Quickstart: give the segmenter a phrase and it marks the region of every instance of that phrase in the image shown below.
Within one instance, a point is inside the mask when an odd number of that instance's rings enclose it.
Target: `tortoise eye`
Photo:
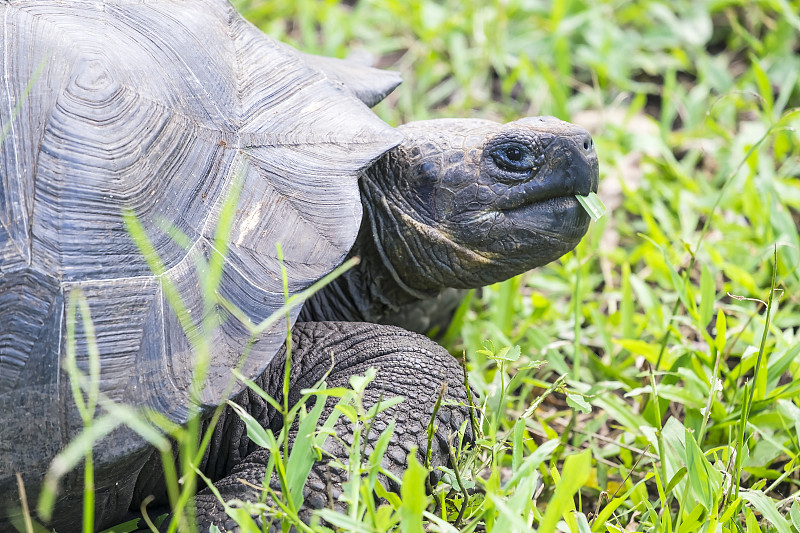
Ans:
[[[509,147],[506,151],[506,155],[508,159],[514,162],[518,162],[522,160],[523,155],[521,150],[517,147]]]
[[[518,173],[527,173],[534,167],[531,150],[521,144],[515,143],[509,143],[497,147],[492,150],[491,156],[495,164],[501,169],[507,172]]]

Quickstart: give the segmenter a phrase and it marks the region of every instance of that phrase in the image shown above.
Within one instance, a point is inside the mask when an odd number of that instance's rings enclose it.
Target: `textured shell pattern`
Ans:
[[[186,418],[194,353],[157,280],[126,229],[121,211],[129,207],[143,225],[167,269],[163,274],[178,290],[196,324],[205,312],[196,265],[217,253],[213,239],[224,200],[238,177],[242,183],[219,292],[256,324],[285,303],[276,243],[283,244],[291,294],[306,288],[341,262],[355,239],[361,217],[357,180],[360,170],[397,142],[397,134],[340,84],[309,65],[302,54],[263,35],[236,13],[226,0],[0,1],[0,121],[3,133],[0,155],[0,478],[0,489],[10,484],[11,471],[39,472],[80,428],[63,365],[66,313],[73,289],[81,288],[89,303],[101,359],[99,391],[109,399],[157,410],[180,422]],[[202,400],[207,406],[220,403],[251,334],[238,319],[225,314],[212,342],[213,352]],[[241,368],[251,377],[262,371],[284,340],[285,324],[278,324],[257,339]],[[77,363],[85,373],[88,365],[87,342],[78,320]],[[131,450],[115,445],[99,452],[98,463],[114,461]],[[187,236],[191,246],[181,246],[162,229],[166,222]],[[20,454],[21,442],[32,448]]]

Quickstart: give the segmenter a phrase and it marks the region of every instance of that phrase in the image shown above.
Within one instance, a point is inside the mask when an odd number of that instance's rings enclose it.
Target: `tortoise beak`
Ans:
[[[599,165],[591,136],[585,129],[559,120],[552,117],[535,117],[518,120],[508,125],[514,127],[524,126],[531,134],[539,137],[539,142],[543,152],[540,157],[541,163],[526,179],[510,186],[504,195],[498,199],[495,208],[505,211],[562,197],[571,197],[577,195],[586,196],[592,192],[597,192],[599,177]]]

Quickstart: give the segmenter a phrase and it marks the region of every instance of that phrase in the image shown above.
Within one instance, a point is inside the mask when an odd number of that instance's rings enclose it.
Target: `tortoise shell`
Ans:
[[[254,376],[263,370],[285,338],[286,324],[278,324],[258,337],[244,362],[239,361],[251,333],[237,318],[203,302],[199,267],[219,252],[214,239],[224,202],[238,182],[241,186],[217,293],[257,324],[285,303],[277,243],[282,243],[290,295],[303,290],[342,262],[356,236],[362,215],[357,183],[360,171],[400,140],[400,134],[378,119],[366,106],[378,100],[398,82],[365,68],[303,54],[269,38],[240,17],[226,0],[7,1],[0,3],[2,41],[0,103],[0,311],[0,492],[15,492],[13,472],[40,479],[51,458],[81,429],[64,366],[66,315],[74,289],[81,289],[89,304],[101,360],[99,388],[104,397],[131,405],[153,408],[179,423],[187,420],[194,355],[189,338],[166,300],[163,284],[150,268],[124,224],[123,211],[129,208],[145,230],[164,265],[163,277],[175,287],[196,325],[209,313],[219,315],[202,403],[217,406],[231,391],[231,369],[241,363],[243,374]],[[100,464],[118,461],[139,446],[117,440],[114,446],[103,446],[94,460]],[[76,350],[78,367],[88,373],[87,341],[79,318]],[[168,225],[187,238],[175,240],[164,228]]]

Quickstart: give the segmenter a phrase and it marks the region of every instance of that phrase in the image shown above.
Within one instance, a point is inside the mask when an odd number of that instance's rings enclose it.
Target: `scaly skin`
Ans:
[[[395,327],[363,323],[333,322],[299,323],[294,329],[289,404],[297,403],[301,390],[312,386],[333,368],[326,381],[328,387],[348,387],[351,375],[362,375],[372,366],[378,373],[365,391],[364,406],[367,410],[376,402],[398,396],[404,397],[405,401],[380,413],[367,436],[366,455],[370,454],[378,437],[392,419],[396,422],[396,427],[382,463],[383,468],[400,478],[406,463],[407,454],[415,447],[423,454],[427,446],[427,428],[442,383],[447,385],[445,397],[435,421],[437,429],[432,445],[432,467],[448,464],[447,441],[469,417],[464,386],[464,371],[453,357],[430,339]],[[210,448],[201,466],[225,499],[256,500],[261,494],[238,480],[243,479],[257,487],[263,483],[270,452],[257,446],[248,439],[245,426],[232,409],[226,407],[214,431]],[[343,471],[327,467],[327,458],[314,464],[304,491],[305,500],[300,517],[310,521],[312,509],[342,505],[335,502],[346,479]],[[210,523],[229,531],[236,530],[236,524],[225,513],[221,504],[209,490],[205,489],[196,496],[197,516],[201,531],[207,531]],[[282,422],[262,398],[248,389],[233,399],[266,427],[278,432]],[[282,402],[282,383],[286,351],[281,349],[264,373],[254,381],[278,401]],[[134,505],[156,489],[161,476],[159,456],[154,453],[139,478]],[[347,451],[335,438],[328,438],[324,447],[326,452],[346,462]],[[342,415],[334,427],[340,438],[351,443],[353,429],[348,419]],[[330,399],[324,408],[321,420],[327,419],[337,400]],[[389,489],[400,490],[384,476],[380,479]],[[472,429],[467,423],[465,440],[472,441]],[[274,477],[269,485],[280,492],[279,481]],[[162,492],[158,503],[167,503]],[[334,501],[328,501],[329,485]],[[433,470],[437,480],[442,472]],[[296,437],[292,431],[290,442]]]

